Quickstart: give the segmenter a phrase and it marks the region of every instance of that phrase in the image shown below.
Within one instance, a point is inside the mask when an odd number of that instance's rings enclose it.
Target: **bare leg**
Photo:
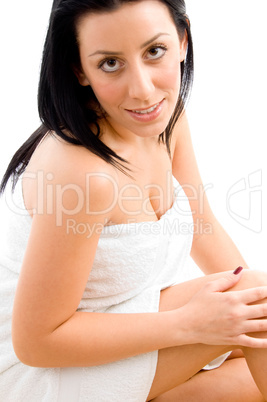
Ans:
[[[266,398],[263,400],[267,401],[267,389],[266,391],[267,385],[267,353],[266,349],[245,349],[244,352],[247,363],[255,381],[258,387],[264,396]]]
[[[222,366],[217,369],[209,371],[201,371],[183,384],[153,399],[153,402],[172,402],[176,401],[183,402],[204,402],[208,401],[217,402],[265,402],[253,379],[244,358],[236,358],[225,362]]]
[[[184,383],[198,372],[209,362],[218,356],[235,347],[212,346],[200,344],[188,345],[160,350],[159,354],[157,370],[150,392],[148,400],[151,400]],[[160,310],[164,311],[177,308],[187,303],[196,292],[207,282],[218,278],[226,274],[220,273],[200,278],[174,286],[163,291],[161,295]],[[267,384],[266,380],[267,360],[267,350],[245,349],[244,352],[250,368],[258,387],[267,400]],[[240,281],[232,290],[237,290],[250,288],[267,284],[267,275],[263,273],[259,273],[251,271],[245,271]]]
[[[267,349],[260,349],[242,348],[248,365],[256,383],[258,387],[261,391],[267,401]],[[267,332],[258,334],[252,334],[252,336],[257,337],[267,338]],[[261,278],[258,278],[258,283],[260,287],[261,282]]]

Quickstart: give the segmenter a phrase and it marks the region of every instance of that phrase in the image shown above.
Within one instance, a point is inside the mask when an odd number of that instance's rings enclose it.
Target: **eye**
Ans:
[[[156,45],[158,46],[154,46],[148,50],[147,54],[147,58],[151,60],[154,60],[162,58],[165,54],[167,50],[166,46],[162,45]]]
[[[110,73],[115,72],[121,68],[122,67],[122,63],[118,61],[118,60],[114,58],[109,58],[111,59],[106,59],[102,61],[99,65],[99,68],[106,72]]]

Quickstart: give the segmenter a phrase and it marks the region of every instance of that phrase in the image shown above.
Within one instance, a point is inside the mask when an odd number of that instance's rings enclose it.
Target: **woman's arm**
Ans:
[[[222,271],[234,269],[240,265],[246,268],[248,268],[246,263],[234,243],[218,221],[211,210],[204,188],[198,168],[191,139],[189,126],[185,112],[174,128],[172,149],[173,155],[173,173],[183,188],[188,197],[193,215],[195,231],[191,255],[194,260],[199,267],[205,274],[209,274]]]
[[[36,209],[37,213],[33,217],[31,231],[20,275],[15,297],[13,313],[12,333],[14,349],[20,360],[26,364],[40,367],[67,366],[89,366],[108,362],[170,346],[183,341],[185,336],[181,334],[179,342],[179,330],[175,330],[175,340],[173,334],[174,321],[179,322],[181,313],[177,312],[175,321],[173,312],[142,314],[101,314],[76,311],[82,297],[92,266],[101,230],[108,220],[112,220],[112,206],[115,194],[111,178],[116,179],[113,167],[107,168],[106,164],[79,147],[61,146],[55,142],[50,150],[48,140],[37,157],[38,172],[43,172],[42,188],[25,174],[23,181],[25,203],[29,209]],[[73,222],[89,228],[84,235],[69,228]],[[95,175],[90,178],[90,189],[85,182],[85,178],[88,171]],[[53,172],[53,180],[45,180],[52,177],[49,172]],[[29,169],[34,169],[30,164]]]

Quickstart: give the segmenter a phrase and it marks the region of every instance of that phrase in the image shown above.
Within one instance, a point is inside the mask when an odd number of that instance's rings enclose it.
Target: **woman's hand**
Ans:
[[[260,287],[243,290],[228,291],[238,283],[242,275],[240,271],[236,274],[232,273],[228,273],[222,278],[209,282],[199,291],[195,295],[184,307],[184,313],[186,314],[184,330],[187,334],[188,343],[200,343],[212,345],[233,345],[257,348],[263,348],[267,347],[267,302],[262,302],[267,296],[267,286]],[[246,334],[258,332],[262,334],[266,330],[266,339],[253,337]],[[252,304],[250,303],[261,302],[261,304]],[[181,321],[179,324],[181,330]]]

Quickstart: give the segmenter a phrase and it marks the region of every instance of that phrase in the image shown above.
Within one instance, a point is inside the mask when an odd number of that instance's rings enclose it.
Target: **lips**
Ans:
[[[133,109],[125,109],[134,119],[139,121],[142,122],[149,122],[155,120],[160,114],[162,110],[163,106],[164,98],[163,100],[147,108]]]
[[[159,103],[155,104],[157,105],[151,106],[151,107],[147,109],[142,109],[132,110],[130,111],[136,113],[141,114],[147,114],[153,112],[159,105]]]

